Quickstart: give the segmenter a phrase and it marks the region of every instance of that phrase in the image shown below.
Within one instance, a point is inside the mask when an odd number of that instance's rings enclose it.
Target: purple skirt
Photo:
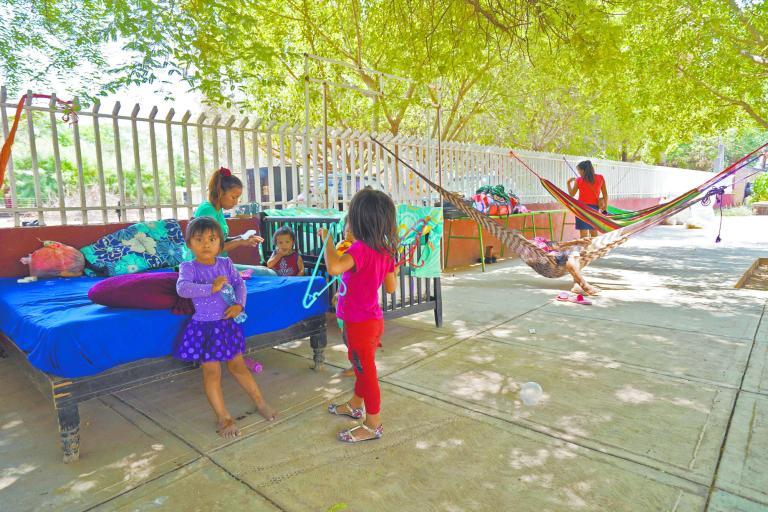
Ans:
[[[211,362],[222,362],[231,360],[236,356],[245,352],[246,345],[242,327],[231,319],[211,321],[198,321],[190,319],[182,330],[172,354],[175,358],[185,361],[204,363]]]

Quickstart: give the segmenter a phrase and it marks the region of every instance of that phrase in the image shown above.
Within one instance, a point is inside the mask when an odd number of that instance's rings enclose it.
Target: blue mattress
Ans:
[[[15,279],[0,278],[0,329],[26,353],[31,364],[41,370],[57,376],[71,378],[93,375],[122,364],[145,358],[166,356],[171,353],[177,334],[189,316],[177,315],[168,310],[148,310],[112,308],[95,304],[89,300],[87,293],[91,286],[102,278],[55,278],[26,284],[18,284]],[[301,305],[309,277],[295,277],[287,278],[255,276],[246,281],[248,294],[245,310],[249,317],[243,326],[246,337],[283,329],[303,319],[326,313],[328,306],[326,293],[308,310]],[[325,284],[322,278],[314,278],[313,291],[319,291]]]

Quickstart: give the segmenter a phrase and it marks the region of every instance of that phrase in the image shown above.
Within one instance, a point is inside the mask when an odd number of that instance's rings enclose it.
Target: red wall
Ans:
[[[16,277],[28,275],[28,267],[20,263],[19,259],[42,247],[40,240],[51,240],[59,242],[78,248],[88,245],[105,235],[126,227],[131,224],[98,224],[100,225],[74,226],[25,227],[0,229],[0,277]],[[250,229],[259,230],[258,218],[233,218],[228,220],[231,236],[239,235]],[[229,253],[234,262],[245,264],[259,264],[258,250],[246,248],[239,248]],[[188,221],[183,219],[180,223],[184,230]]]
[[[447,268],[464,266],[478,262],[480,255],[480,246],[478,240],[469,240],[453,239],[450,246],[449,259],[446,263]],[[443,235],[447,237],[449,230],[449,223],[452,224],[452,234],[462,236],[477,236],[477,225],[469,219],[460,219],[456,220],[447,220]],[[611,205],[622,209],[637,210],[658,204],[659,198],[612,199]],[[563,233],[563,240],[570,240],[578,237],[578,232],[575,228],[575,216],[568,211],[565,220],[565,229]],[[545,215],[535,216],[536,221],[537,235],[550,239],[548,221]],[[563,210],[562,206],[558,203],[543,203],[539,204],[525,204],[530,211],[548,210]],[[484,246],[493,245],[495,256],[501,255],[501,245],[500,241],[488,233],[483,232]],[[555,241],[559,238],[562,226],[562,213],[552,215]],[[512,218],[509,223],[511,229],[521,229],[523,218]],[[526,237],[531,238],[533,234],[529,231],[525,233]],[[531,221],[529,217],[526,227],[531,227]],[[508,250],[504,256],[510,257]]]
[[[106,224],[108,225],[28,227],[0,229],[0,277],[15,277],[27,275],[29,269],[18,260],[41,247],[40,240],[53,240],[79,248],[92,243],[100,237],[125,227],[130,224]],[[476,263],[480,256],[479,242],[472,240],[461,240],[453,239],[451,243],[449,258],[446,267],[457,267]],[[468,219],[446,220],[444,232],[446,237],[449,229],[448,223],[453,224],[453,235],[476,236],[476,224]],[[251,229],[259,230],[258,220],[254,218],[233,218],[228,220],[232,237]],[[635,210],[658,204],[659,199],[623,199],[612,201],[612,205],[622,209]],[[246,264],[260,264],[258,251],[245,248],[239,248],[229,254],[235,262]],[[574,228],[574,215],[567,213],[563,238],[567,240],[578,237],[578,233]],[[546,216],[536,217],[537,235],[550,238]],[[530,210],[553,210],[562,209],[558,203],[526,204]],[[496,255],[500,255],[501,244],[498,240],[484,232],[484,245],[494,245]],[[562,214],[554,214],[553,219],[555,238],[559,237],[562,221]],[[510,220],[510,227],[514,229],[522,227],[522,218]],[[183,229],[188,221],[180,221]],[[526,236],[532,236],[529,231]],[[506,252],[505,257],[511,256]]]

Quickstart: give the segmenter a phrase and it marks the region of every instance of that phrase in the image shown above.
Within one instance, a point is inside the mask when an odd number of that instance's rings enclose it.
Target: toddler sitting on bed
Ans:
[[[178,296],[190,298],[195,306],[195,313],[182,329],[173,352],[173,356],[184,361],[201,363],[206,395],[217,417],[217,431],[222,437],[229,438],[239,436],[240,432],[224,403],[221,385],[221,362],[226,362],[229,371],[253,401],[259,413],[269,421],[275,419],[276,413],[263,399],[261,392],[243,358],[246,347],[243,329],[234,319],[243,311],[246,298],[246,287],[240,275],[229,258],[218,256],[225,244],[221,226],[211,217],[198,217],[189,222],[185,235],[186,243],[196,259],[181,263],[177,285]],[[232,286],[236,299],[232,306],[222,296],[221,291],[226,286]]]
[[[289,227],[283,226],[274,233],[273,242],[275,249],[268,261],[267,266],[278,274],[278,276],[304,276],[304,266],[302,258],[296,250],[295,243],[295,234]]]

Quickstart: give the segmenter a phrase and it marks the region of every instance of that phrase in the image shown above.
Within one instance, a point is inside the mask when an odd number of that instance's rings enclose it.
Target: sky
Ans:
[[[202,94],[188,91],[188,84],[182,80],[179,75],[168,75],[165,70],[159,70],[155,73],[162,79],[150,84],[131,85],[116,92],[100,98],[102,106],[101,111],[110,110],[116,101],[121,101],[121,111],[129,110],[136,102],[142,106],[141,112],[150,110],[154,106],[158,106],[160,113],[167,112],[172,106],[178,114],[189,109],[193,114],[203,111]],[[37,93],[48,94],[52,92],[63,98],[69,97],[83,84],[76,74],[49,78],[50,84],[43,85],[29,81],[22,86],[21,91],[31,90]],[[104,55],[110,66],[118,66],[130,58],[130,54],[122,49],[123,41],[115,41],[105,45]],[[94,71],[91,67],[85,67],[84,71],[86,75]],[[165,99],[172,96],[173,100]],[[11,104],[16,100],[11,99]]]

